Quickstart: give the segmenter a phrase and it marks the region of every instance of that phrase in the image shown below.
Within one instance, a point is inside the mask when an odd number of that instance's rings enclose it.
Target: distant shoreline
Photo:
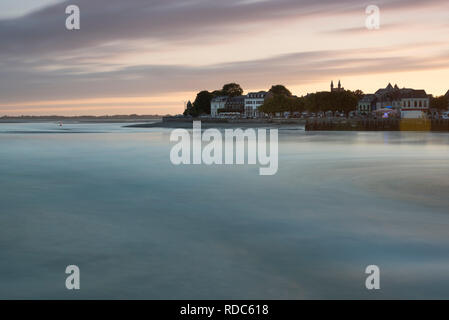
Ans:
[[[52,122],[75,123],[125,123],[148,122],[161,121],[162,117],[160,116],[101,116],[97,117],[93,116],[77,116],[73,117],[55,116],[25,116],[23,117],[4,117],[0,118],[0,124],[15,123],[33,123]]]

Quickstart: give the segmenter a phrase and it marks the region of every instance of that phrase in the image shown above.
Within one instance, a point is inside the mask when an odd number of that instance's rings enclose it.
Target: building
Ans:
[[[357,110],[359,114],[366,115],[371,113],[376,110],[376,105],[377,99],[375,94],[367,94],[358,102],[358,106]]]
[[[386,109],[384,108],[392,109],[396,109],[400,107],[401,93],[400,88],[396,85],[393,87],[390,82],[387,87],[383,89],[380,89],[375,92],[376,100],[376,106],[375,110]]]
[[[358,110],[361,114],[383,109],[393,109],[399,111],[402,118],[420,118],[424,116],[424,114],[428,113],[430,106],[430,96],[426,94],[425,90],[417,90],[406,88],[401,89],[396,85],[393,87],[390,83],[386,88],[380,89],[373,95],[366,95],[359,101]]]
[[[264,104],[265,100],[269,98],[271,95],[271,93],[263,91],[259,91],[261,92],[256,92],[248,93],[246,97],[245,98],[245,104],[244,106],[245,116],[250,117],[254,117],[254,118],[259,116],[259,112],[258,109]]]
[[[241,95],[243,96],[229,97],[227,100],[225,104],[224,109],[220,110],[219,111],[227,113],[234,113],[232,114],[238,113],[242,114],[244,113],[245,101],[246,96]]]
[[[341,86],[341,82],[339,80],[338,85],[338,87],[336,88],[334,88],[334,84],[332,79],[331,83],[330,88],[331,86],[331,92],[342,92],[346,90]]]
[[[218,117],[220,113],[231,114],[244,114],[249,117],[258,117],[259,115],[258,109],[262,106],[266,99],[270,97],[271,93],[263,91],[255,92],[249,93],[245,96],[238,96],[234,97],[224,96],[220,96],[216,97],[211,100],[211,117]]]
[[[430,106],[430,97],[426,94],[425,90],[413,90],[410,89],[402,94],[401,101],[401,118],[421,118],[425,116],[429,112]]]
[[[213,117],[217,117],[218,115],[218,110],[223,109],[225,109],[226,103],[228,99],[228,96],[220,96],[213,98],[211,101],[211,116]]]

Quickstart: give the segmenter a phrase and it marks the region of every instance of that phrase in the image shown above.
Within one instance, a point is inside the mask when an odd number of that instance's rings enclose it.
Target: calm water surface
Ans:
[[[61,128],[52,123],[34,124],[0,124],[0,298],[43,298],[78,299],[82,298],[209,299],[408,298],[449,298],[449,135],[435,133],[362,132],[306,133],[302,130],[281,130],[279,138],[279,170],[276,176],[260,177],[258,166],[173,166],[170,162],[169,129],[128,129],[119,124],[68,124]],[[65,289],[65,267],[72,263],[81,268],[81,290],[73,293]],[[374,264],[381,268],[381,291],[369,293],[365,288],[365,267]]]

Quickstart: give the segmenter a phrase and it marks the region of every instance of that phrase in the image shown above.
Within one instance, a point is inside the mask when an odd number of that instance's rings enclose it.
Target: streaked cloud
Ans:
[[[365,79],[359,83],[371,83],[363,90],[370,90],[378,85],[381,74],[385,80],[401,78],[400,74],[423,73],[421,87],[437,94],[444,90],[441,84],[425,83],[428,72],[440,72],[448,75],[449,64],[446,22],[443,8],[449,9],[447,1],[438,0],[422,1],[414,0],[376,1],[381,8],[383,24],[380,31],[371,32],[363,28],[365,1],[301,0],[252,1],[172,0],[74,0],[47,4],[38,10],[21,16],[0,20],[0,112],[14,113],[56,107],[82,110],[88,114],[91,99],[104,99],[100,107],[114,111],[132,97],[162,97],[171,113],[179,100],[178,112],[182,110],[182,104],[178,96],[181,91],[186,94],[185,99],[194,98],[194,92],[203,89],[214,89],[229,81],[237,81],[249,89],[265,89],[274,83],[283,83],[304,91],[295,93],[300,95],[315,85],[329,82],[331,78]],[[78,5],[81,10],[81,30],[76,32],[65,31],[65,8],[69,3]],[[151,113],[151,105],[163,109],[163,104],[152,102],[145,102],[115,113],[125,113],[148,107],[148,111],[138,113]],[[422,18],[433,14],[435,19],[429,22]],[[402,78],[405,86],[410,80],[408,75]],[[66,104],[52,104],[52,101],[66,101]],[[8,0],[9,5],[14,9],[15,3]],[[177,96],[176,100],[170,99],[170,95]]]

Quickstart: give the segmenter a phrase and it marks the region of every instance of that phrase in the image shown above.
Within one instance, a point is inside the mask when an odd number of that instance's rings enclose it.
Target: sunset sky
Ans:
[[[227,82],[239,82],[246,92],[269,89],[272,84],[284,84],[297,96],[317,91],[329,90],[329,82],[341,80],[344,87],[351,90],[360,89],[369,94],[391,82],[399,86],[426,90],[429,94],[444,95],[449,88],[449,0],[391,0],[387,1],[333,0],[95,0],[0,0],[0,115],[43,115],[164,114],[177,114],[183,111],[185,101],[194,99],[197,91],[219,89]],[[81,30],[68,32],[65,27],[65,7],[71,4],[79,5],[81,12]],[[368,30],[365,26],[365,8],[370,4],[379,5],[381,12],[381,30]]]

